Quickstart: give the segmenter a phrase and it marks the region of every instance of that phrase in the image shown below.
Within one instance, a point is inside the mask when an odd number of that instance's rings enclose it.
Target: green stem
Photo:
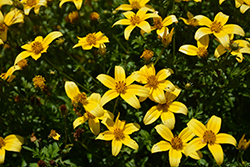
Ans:
[[[67,122],[65,114],[63,117],[64,117],[65,129],[65,147],[67,144]]]
[[[158,61],[162,55],[164,50],[165,50],[166,46],[164,46],[161,52],[158,56],[154,64],[155,65]]]
[[[113,34],[112,35],[115,39],[116,41],[121,47],[124,51],[125,53],[129,53],[128,52],[125,48],[121,43],[117,37]]]
[[[118,103],[119,95],[116,99],[115,104],[113,110],[113,114],[115,115],[116,108]]]

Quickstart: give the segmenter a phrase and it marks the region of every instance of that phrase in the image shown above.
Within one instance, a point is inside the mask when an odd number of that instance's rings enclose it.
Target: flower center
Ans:
[[[82,92],[83,93],[80,93],[76,96],[74,98],[73,103],[81,103],[82,105],[86,105],[88,103],[87,98],[87,97],[86,93]]]
[[[4,23],[0,23],[0,32],[4,32],[6,28],[6,25]]]
[[[35,5],[36,5],[36,0],[27,0],[26,3],[27,5],[31,7]]]
[[[115,86],[117,93],[122,93],[122,94],[126,93],[126,91],[127,87],[125,82],[123,81],[118,81],[117,83],[116,81],[116,86]]]
[[[204,47],[199,47],[198,50],[197,55],[202,58],[203,58],[207,57],[208,53],[206,48]]]
[[[135,0],[130,3],[132,4],[130,4],[133,9],[140,9],[141,8],[139,2],[136,0]]]
[[[143,54],[139,57],[141,58],[143,57],[147,60],[151,59],[154,55],[154,52],[150,50],[144,50]]]
[[[157,80],[156,76],[152,75],[148,77],[147,78],[147,82],[149,87],[153,87],[154,89],[157,88],[158,84],[158,80]]]
[[[214,144],[216,140],[216,136],[215,135],[211,130],[208,130],[204,133],[203,138],[203,143],[207,143],[208,142],[210,144]]]
[[[5,143],[3,138],[1,136],[0,139],[0,149],[5,146],[6,143]]]
[[[90,119],[95,119],[95,116],[88,112],[85,113],[87,113],[87,117]]]
[[[213,21],[215,22],[212,22],[210,29],[212,32],[218,33],[223,29],[223,25],[222,27],[221,22]]]
[[[131,16],[131,17],[130,21],[132,25],[135,25],[140,23],[140,17],[135,15],[136,16]]]
[[[53,137],[57,136],[57,134],[55,130],[51,130],[51,131],[49,136]]]
[[[157,29],[161,29],[163,27],[162,18],[153,18],[154,27]]]
[[[17,64],[21,69],[27,66],[28,66],[27,61],[26,59],[21,59],[23,60],[20,60]]]
[[[45,80],[46,82],[45,78],[40,75],[36,75],[38,76],[35,76],[32,80],[35,87],[36,88],[40,87],[38,88],[43,89],[45,86]]]
[[[167,112],[169,107],[169,102],[167,99],[166,103],[160,104],[157,105],[158,110],[162,110],[163,112]]]
[[[121,129],[117,128],[114,130],[115,139],[118,140],[120,140],[124,138],[125,137],[123,131]]]
[[[235,51],[239,49],[240,48],[238,43],[233,42],[230,46],[233,51]]]
[[[183,143],[181,139],[177,136],[173,138],[172,137],[171,144],[173,149],[178,150],[182,150],[183,148]]]
[[[33,42],[33,43],[31,47],[34,53],[37,54],[41,53],[41,52],[43,49],[42,43],[38,41],[37,41]]]
[[[86,36],[86,40],[89,45],[95,45],[96,43],[96,39],[95,35],[91,34],[89,34]]]
[[[195,27],[199,25],[198,22],[198,20],[194,18],[192,19],[191,19],[188,21],[190,25]]]

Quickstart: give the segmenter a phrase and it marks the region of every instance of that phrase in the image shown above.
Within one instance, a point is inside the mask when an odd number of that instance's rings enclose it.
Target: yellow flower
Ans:
[[[13,4],[12,0],[1,0],[0,3],[0,8],[4,5],[12,5]]]
[[[155,11],[152,6],[148,5],[145,5],[151,0],[129,0],[129,3],[131,4],[123,4],[116,8],[115,10],[123,10],[127,11],[134,10],[138,10],[142,8],[143,7],[147,8],[148,10],[153,12]]]
[[[40,88],[42,91],[46,85],[45,84],[45,80],[46,82],[45,78],[40,75],[36,75],[38,76],[35,76],[32,80],[35,87],[36,88]]]
[[[209,34],[214,34],[215,37],[217,37],[221,44],[225,47],[229,47],[229,34],[237,34],[243,36],[245,35],[245,33],[243,29],[239,26],[234,24],[229,24],[225,25],[228,20],[229,16],[226,15],[221,12],[219,12],[215,17],[213,22],[208,18],[205,16],[201,16],[200,14],[199,25],[205,25],[208,27],[202,27],[197,30],[195,34],[195,39],[198,40],[202,37]]]
[[[165,27],[165,29],[164,33],[162,37],[162,42],[165,47],[167,47],[172,41],[172,40],[174,33],[174,28],[171,29],[170,34],[168,28]]]
[[[196,15],[195,18],[192,13],[188,11],[187,14],[188,19],[186,19],[181,17],[179,18],[183,20],[185,24],[190,25],[195,27],[199,25],[199,22]],[[199,15],[198,16],[199,18]]]
[[[47,4],[47,0],[21,0],[21,3],[23,3],[23,8],[25,15],[29,15],[31,9],[34,8],[34,10],[35,14],[39,14],[40,7],[42,6],[46,6]]]
[[[143,53],[140,57],[140,58],[144,57],[145,59],[145,60],[149,61],[154,55],[154,52],[150,50],[145,49]]]
[[[82,0],[61,0],[60,4],[59,5],[60,9],[65,2],[70,2],[70,1],[74,3],[77,9],[77,10],[81,10],[80,9],[82,5],[83,0],[82,2]]]
[[[56,131],[52,129],[49,135],[49,137],[51,137],[55,140],[59,140],[60,136]]]
[[[209,42],[209,37],[210,36],[206,35],[204,36],[197,41],[197,47],[192,45],[182,45],[179,49],[179,51],[190,56],[194,56],[198,55],[196,56],[203,58],[207,57],[208,54],[207,49]]]
[[[250,0],[244,0],[245,4],[241,4],[240,8],[240,12],[243,13],[245,13],[250,7]]]
[[[66,81],[65,84],[65,90],[67,95],[71,100],[73,104],[81,104],[84,108],[87,111],[91,114],[97,117],[103,116],[103,110],[100,105],[100,104],[95,101],[92,100],[88,98],[86,94],[83,92],[81,93],[77,85],[72,81]]]
[[[18,70],[21,70],[21,67],[17,65],[16,66],[12,66],[8,69],[6,73],[2,73],[0,76],[0,78],[4,79],[2,80],[7,80],[8,82],[12,82],[12,81],[15,77],[15,75],[13,75],[14,72]]]
[[[100,105],[103,111],[103,115],[98,117],[97,117],[93,115],[87,111],[86,112],[84,115],[85,116],[78,117],[73,123],[74,130],[77,126],[78,126],[84,123],[88,120],[88,122],[90,129],[93,134],[98,135],[100,132],[100,124],[99,120],[101,120],[105,118],[108,118],[113,120],[114,116],[111,112],[108,111],[103,109],[102,106],[103,105]],[[101,101],[101,95],[97,93],[93,93],[89,96],[88,100],[91,100],[97,102],[99,105]]]
[[[175,87],[169,80],[166,80],[166,78],[172,74],[173,74],[173,71],[170,69],[163,69],[161,70],[155,75],[156,72],[154,67],[153,63],[152,63],[148,65],[144,65],[140,70],[136,72],[139,76],[136,81],[141,82],[139,83],[146,84],[143,86],[149,90],[149,98],[154,101],[161,104],[165,103],[166,101],[164,93],[164,90],[169,91],[174,91]]]
[[[100,17],[100,15],[96,12],[92,12],[89,17],[90,20],[93,21],[97,21]]]
[[[154,106],[148,110],[143,120],[144,124],[146,125],[150,124],[154,122],[160,117],[164,125],[166,125],[169,129],[173,129],[175,125],[175,118],[174,113],[181,113],[185,115],[187,115],[188,109],[187,111],[187,107],[182,103],[177,101],[173,101],[177,98],[181,91],[177,86],[173,92],[166,92],[165,95],[165,103],[159,104],[156,106]]]
[[[24,142],[24,138],[18,135],[10,134],[12,135],[9,135],[3,139],[4,138],[0,137],[0,164],[3,164],[5,159],[5,150],[9,151],[20,152],[22,147],[21,146]]]
[[[199,137],[195,138],[190,142],[188,144],[185,149],[185,154],[188,155],[194,151],[199,150],[207,145],[208,145],[208,149],[209,149],[218,165],[220,165],[223,163],[224,155],[222,148],[219,144],[231,144],[235,146],[237,142],[236,141],[234,137],[228,134],[222,133],[218,133],[221,127],[221,118],[213,115],[209,120],[206,126],[201,123],[201,122],[195,119],[191,119],[187,124],[187,125],[194,134],[198,136]]]
[[[132,84],[139,76],[139,75],[134,73],[129,76],[126,78],[125,70],[120,66],[115,66],[115,78],[113,78],[105,74],[101,74],[97,76],[97,79],[103,84],[107,87],[111,89],[106,92],[103,96],[101,100],[101,105],[103,106],[104,105],[111,100],[119,96],[119,95],[129,104],[133,107],[137,109],[140,108],[140,103],[136,96],[137,95],[143,97],[147,97],[149,92],[148,89],[145,88],[139,85],[133,84]]]
[[[159,135],[160,134],[166,141],[163,140],[153,145],[151,152],[154,153],[158,152],[167,151],[169,150],[169,157],[170,165],[171,167],[175,167],[179,166],[180,161],[182,157],[182,152],[183,154],[188,141],[190,141],[194,136],[194,134],[190,131],[188,127],[182,130],[178,136],[174,136],[170,129],[164,125],[160,124],[155,127],[155,128]],[[199,151],[193,151],[189,156],[197,160],[201,159],[202,157],[202,153]]]
[[[7,39],[7,33],[8,27],[14,24],[19,23],[23,23],[24,21],[24,16],[21,11],[17,9],[13,9],[4,16],[3,15],[1,11],[0,12],[0,44],[3,44]]]
[[[139,27],[140,28],[147,33],[149,33],[151,30],[150,24],[146,21],[145,20],[149,18],[158,17],[159,17],[158,15],[154,13],[147,14],[145,13],[149,10],[148,9],[144,7],[140,9],[139,9],[137,13],[135,14],[134,12],[130,11],[124,12],[123,15],[128,19],[122,19],[115,22],[112,27],[119,24],[124,25],[130,25],[125,29],[124,34],[124,36],[126,40],[128,40],[130,35],[130,34],[135,27]]]
[[[231,52],[231,56],[232,55],[236,56],[236,60],[240,63],[242,62],[244,58],[242,53],[246,53],[250,54],[250,49],[249,47],[250,43],[248,41],[244,40],[233,40],[234,36],[233,33],[230,37],[230,47],[227,48],[220,44],[216,49],[214,54],[217,58],[219,57],[227,51]]]
[[[245,0],[235,0],[235,7],[238,8],[245,2],[243,1],[247,1]],[[219,4],[221,5],[225,0],[219,0]]]
[[[119,118],[120,113],[118,113],[118,115],[114,123],[113,120],[109,119],[105,119],[102,121],[108,129],[108,131],[103,132],[99,134],[96,138],[97,139],[103,140],[107,141],[112,140],[112,154],[113,156],[117,156],[121,149],[123,144],[133,149],[137,150],[139,146],[138,145],[133,139],[131,139],[129,135],[139,130],[140,129],[140,125],[136,123],[128,123],[127,125],[125,121],[120,121]]]
[[[42,36],[37,36],[33,42],[26,44],[22,46],[20,46],[24,49],[26,49],[26,51],[21,52],[16,58],[14,64],[16,64],[21,60],[26,58],[30,56],[34,59],[36,60],[41,57],[41,54],[47,52],[49,45],[53,40],[63,35],[62,33],[58,31],[55,31],[50,33],[44,38],[44,40]]]
[[[165,32],[167,31],[167,32],[169,31],[167,26],[171,25],[173,23],[178,23],[178,21],[175,15],[171,15],[167,16],[163,21],[161,16],[154,18],[153,19],[154,26],[151,26],[151,31],[154,30],[156,30],[156,33],[162,38]]]
[[[238,144],[237,150],[238,149],[243,150],[244,151],[248,148],[250,144],[250,139],[247,143],[247,140],[243,138],[245,138],[245,133],[240,140]]]
[[[109,41],[108,37],[104,36],[102,32],[100,31],[96,33],[90,33],[85,37],[82,38],[78,37],[77,37],[79,40],[79,42],[75,45],[72,47],[75,48],[81,46],[82,46],[82,49],[87,50],[89,50],[93,48],[91,47],[99,48],[100,45],[104,43],[108,43]]]

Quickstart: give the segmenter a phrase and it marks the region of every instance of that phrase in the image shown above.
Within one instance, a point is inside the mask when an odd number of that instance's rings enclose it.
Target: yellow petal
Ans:
[[[181,137],[181,139],[183,143],[187,143],[189,141],[195,136],[191,130],[187,127],[183,129],[178,136],[180,139]]]
[[[181,113],[185,115],[187,115],[188,110],[186,106],[182,103],[177,101],[173,101],[175,102],[172,102],[169,106],[168,110],[174,113]]]
[[[189,142],[184,151],[186,152],[184,153],[188,156],[195,151],[196,151],[201,149],[207,145],[207,143],[203,143],[201,138],[197,138],[193,139],[193,140]]]
[[[206,128],[201,122],[195,119],[191,119],[187,124],[187,125],[194,134],[200,137],[203,137],[204,134],[207,129]]]
[[[221,12],[220,12],[215,16],[214,21],[220,22],[222,26],[225,25],[226,21],[227,22],[229,18],[230,17],[226,15]]]
[[[126,28],[124,32],[124,36],[126,40],[128,40],[130,35],[132,31],[136,26],[132,25],[130,25],[127,27]]]
[[[140,125],[136,123],[128,123],[127,125],[126,123],[123,133],[128,135],[133,133],[134,132],[138,131],[140,129]]]
[[[228,24],[224,26],[223,27],[223,31],[227,33],[228,34],[235,34],[243,36],[245,36],[245,32],[244,31],[240,26],[233,24]]]
[[[207,128],[207,130],[211,130],[212,131],[216,134],[218,133],[221,127],[221,118],[214,115],[209,119],[209,120],[206,126]]]
[[[42,45],[44,46],[42,47],[44,47],[48,46],[53,40],[62,36],[63,34],[59,31],[54,31],[50,33],[44,38]]]
[[[202,37],[206,35],[208,35],[212,33],[212,32],[209,28],[203,27],[202,27],[198,29],[195,34],[195,39],[198,40]]]
[[[131,11],[127,11],[127,12],[122,13],[128,20],[132,19],[130,18],[135,16],[135,13]]]
[[[0,8],[4,5],[12,5],[14,3],[10,0],[1,0],[0,4]]]
[[[243,4],[240,8],[240,12],[243,13],[245,13],[250,7],[250,6],[248,6]]]
[[[130,20],[126,19],[122,19],[117,21],[112,25],[112,27],[116,25],[130,25],[131,24]]]
[[[221,5],[225,0],[219,0],[219,4]]]
[[[234,137],[228,134],[222,133],[220,133],[216,135],[216,141],[215,142],[219,144],[231,144],[235,146],[236,146],[237,141],[236,141]]]
[[[91,131],[94,135],[98,135],[100,132],[100,123],[98,119],[99,118],[94,118],[96,119],[89,119],[88,123]]]
[[[169,156],[170,166],[173,167],[178,167],[180,162],[180,160],[182,156],[182,155],[181,151],[177,150],[171,148],[169,151]]]
[[[83,116],[81,117],[79,117],[76,119],[75,120],[73,123],[73,127],[74,129],[88,120],[88,118]]]
[[[151,153],[153,153],[165,151],[169,150],[171,148],[171,144],[169,142],[163,141],[161,141],[153,145],[152,150],[151,148]]]
[[[182,45],[179,49],[179,51],[185,54],[192,56],[196,56],[198,51],[198,48],[196,46],[190,45]]]
[[[11,134],[13,135],[7,135],[9,136],[5,137],[5,140],[4,138],[5,142],[10,142],[11,144],[12,141],[16,141],[20,143],[18,144],[22,144],[20,145],[24,144],[24,138],[22,136],[18,135],[17,135]]]
[[[158,81],[164,80],[172,74],[174,73],[172,69],[168,68],[169,69],[163,69],[161,70],[157,73],[156,78],[158,78]]]
[[[153,99],[158,103],[162,104],[166,102],[165,94],[164,93],[163,89],[155,88],[154,90],[153,88],[152,95]]]
[[[163,26],[168,26],[175,22],[176,23],[178,23],[178,21],[175,15],[171,15],[167,16],[163,21],[162,20]]]
[[[157,106],[154,106],[149,109],[144,117],[143,121],[145,125],[148,125],[156,121],[160,116],[162,112],[163,111],[159,111],[157,108]]]
[[[168,92],[174,92],[176,88],[176,86],[174,86],[172,82],[168,80],[166,80],[162,83],[159,83],[158,87],[161,88],[163,87],[161,86],[164,86],[164,90]]]
[[[21,70],[21,68],[20,67],[16,65],[17,66],[11,66],[5,74],[4,77],[5,80],[10,78],[12,77],[13,73],[17,70]],[[12,79],[10,79],[10,80],[11,80]]]
[[[22,147],[21,148],[21,144],[20,141],[13,139],[9,139],[11,140],[5,141],[5,144],[4,149],[8,151],[20,152]]]
[[[168,127],[170,130],[174,129],[175,123],[175,117],[173,113],[171,112],[162,112],[161,117],[161,119],[164,125]]]
[[[60,9],[64,3],[67,2],[71,2],[73,0],[61,0],[59,4]]]
[[[212,144],[214,145],[208,144],[208,147],[210,151],[215,159],[218,165],[221,165],[223,163],[224,155],[223,151],[220,145],[218,144]]]
[[[5,159],[5,150],[2,146],[2,148],[0,148],[0,164],[3,164]]]
[[[170,92],[165,92],[165,96],[168,101],[174,101],[179,95],[181,91],[181,89],[176,86],[175,87],[174,91]]]
[[[122,142],[119,140],[113,139],[112,142],[112,154],[113,156],[117,156],[120,151],[122,147]]]
[[[133,149],[138,150],[139,147],[135,140],[131,139],[130,137],[126,135],[122,141],[123,144]]]
[[[103,119],[102,122],[109,130],[110,131],[113,133],[115,128],[117,128],[114,126],[115,124],[113,120],[113,118],[111,119],[107,117]]]
[[[80,0],[75,0],[73,1],[78,11],[79,9],[80,11],[82,4],[82,2],[84,1]]]
[[[203,158],[203,153],[202,155],[201,151],[195,151],[191,153],[190,152],[189,156],[194,159],[198,160],[202,158]]]
[[[223,45],[219,45],[216,49],[214,55],[214,56],[218,58],[219,57],[224,54],[227,50],[226,49]]]
[[[124,120],[120,121],[122,120],[119,120],[120,113],[119,111],[115,121],[114,127],[118,128],[122,130],[124,129],[125,125],[126,122]]]
[[[24,51],[19,54],[17,56],[14,62],[14,66],[15,65],[20,61],[30,56],[31,54],[32,53],[28,51]]]
[[[137,73],[135,72],[133,73],[129,76],[126,78],[126,85],[130,85],[131,84],[141,76]]]
[[[92,93],[88,98],[88,100],[94,101],[98,103],[100,103],[101,99],[101,95],[98,93]]]
[[[135,95],[136,94],[134,94],[129,91],[128,91],[124,94],[120,94],[123,99],[129,104],[133,107],[137,109],[139,109],[141,107],[140,104],[139,100],[138,99]]]
[[[174,136],[173,135],[170,129],[166,126],[162,124],[160,124],[155,127],[155,128],[159,135],[160,134],[165,140],[170,141],[171,141]]]
[[[125,11],[129,10],[133,10],[132,9],[131,5],[127,4],[123,4],[121,5],[114,10],[127,10]]]
[[[148,8],[142,7],[144,8],[140,8],[137,12],[136,15],[140,17],[141,18],[145,17],[146,13],[148,10]]]
[[[77,85],[72,81],[66,81],[65,84],[65,91],[68,97],[72,100],[75,98],[73,97],[76,97],[79,93],[80,95],[80,91]]]
[[[197,41],[197,45],[199,49],[199,47],[203,47],[207,48],[209,44],[209,35],[206,35],[204,36]]]
[[[111,89],[115,89],[115,85],[116,83],[115,79],[114,79],[108,75],[104,74],[99,74],[96,78],[104,85],[107,87]]]
[[[125,81],[126,76],[125,71],[123,68],[124,67],[119,66],[115,66],[115,81]]]
[[[204,25],[208,27],[211,27],[209,26],[213,23],[212,22],[208,17],[202,15],[198,15],[194,17],[196,18],[194,19],[197,19],[199,23],[200,26],[204,26]]]
[[[99,134],[96,138],[96,139],[105,140],[106,141],[113,140],[115,136],[114,135],[113,133],[109,131],[105,131],[105,132]]]
[[[137,26],[141,28],[141,29],[147,33],[149,33],[151,30],[150,24],[146,21],[141,21],[143,22],[140,22]]]
[[[116,90],[108,90],[103,96],[100,103],[101,106],[104,106],[105,104],[118,96],[119,96],[119,92],[118,94]]]
[[[133,84],[134,85],[129,85],[127,88],[127,92],[128,92],[132,93],[141,97],[148,97],[149,95],[149,90],[146,88],[142,86]]]
[[[84,109],[93,115],[97,117],[100,117],[104,115],[104,111],[102,107],[101,108],[100,104],[94,101],[88,100],[88,103],[85,105],[83,105]]]
[[[229,36],[226,32],[222,31],[219,32],[221,33],[214,33],[214,34],[218,39],[221,44],[226,48],[230,47],[229,46],[230,41],[229,40]]]

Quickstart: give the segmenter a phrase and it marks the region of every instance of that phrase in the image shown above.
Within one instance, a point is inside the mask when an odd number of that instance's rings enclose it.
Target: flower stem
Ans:
[[[113,110],[113,114],[115,115],[115,111],[117,106],[119,97],[117,97],[115,103]]]
[[[162,55],[164,50],[165,50],[166,46],[164,46],[161,52],[158,56],[154,64],[155,65],[158,61]]]

